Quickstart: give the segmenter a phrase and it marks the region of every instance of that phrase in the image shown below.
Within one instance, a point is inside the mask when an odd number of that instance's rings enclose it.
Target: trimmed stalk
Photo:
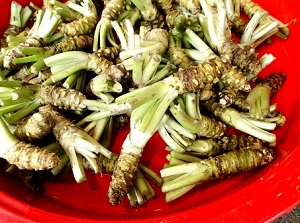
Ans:
[[[92,0],[83,0],[81,5],[74,3],[76,2],[69,1],[66,3],[68,7],[77,12],[82,13],[83,17],[73,21],[69,23],[63,23],[59,28],[61,33],[66,34],[64,35],[74,36],[84,34],[89,34],[93,32],[96,26],[98,19],[97,9],[96,8]]]
[[[223,55],[223,54],[228,55],[231,59],[233,65],[235,65],[243,71],[247,75],[257,76],[261,72],[262,68],[260,61],[257,58],[255,54],[247,49],[240,46],[235,42],[231,36],[231,33],[228,27],[226,15],[226,9],[224,3],[219,0],[215,1],[217,9],[217,14],[215,14],[211,5],[205,0],[200,0],[202,8],[203,6],[204,15],[199,16],[200,23],[203,28],[204,33],[207,40],[210,46],[220,54]]]
[[[108,158],[111,156],[111,152],[106,149],[87,133],[75,125],[50,106],[49,107],[48,111],[55,120],[55,124],[53,128],[53,132],[57,140],[61,145],[70,159],[73,173],[76,182],[80,183],[86,180],[85,174],[83,169],[82,158],[83,156],[91,164],[95,173],[99,172],[98,166],[96,162],[96,154],[100,153],[101,154]]]
[[[286,24],[283,23],[269,14],[269,12],[264,9],[256,3],[250,0],[242,0],[240,1],[241,5],[241,8],[246,15],[251,18],[253,17],[256,12],[260,12],[264,13],[264,17],[262,19],[262,23],[276,22],[278,25],[279,31],[278,36],[279,36],[285,39],[286,38],[289,36],[290,32],[290,31]]]
[[[18,3],[14,1],[11,2],[10,19],[9,26],[5,29],[2,37],[0,41],[0,46],[3,48],[8,46],[7,36],[17,36],[24,28],[27,22],[31,16],[32,15],[32,11],[28,6],[24,7],[23,7]]]
[[[20,66],[14,62],[15,59],[24,56],[20,52],[20,47],[27,46],[29,46],[40,47],[44,45],[44,39],[52,35],[55,29],[59,26],[61,22],[60,17],[52,12],[48,9],[44,10],[46,11],[39,10],[37,15],[37,19],[34,25],[33,26],[31,35],[23,42],[17,46],[12,49],[5,55],[3,64],[5,68],[10,70],[19,68]]]
[[[273,73],[268,76],[260,81],[252,90],[248,95],[246,99],[246,103],[250,106],[249,112],[251,117],[258,119],[263,119],[266,117],[270,110],[270,100],[274,95],[280,88],[284,83],[286,79],[286,75],[282,73]]]
[[[231,107],[222,107],[211,99],[212,100],[204,101],[203,104],[202,104],[204,108],[210,112],[216,117],[220,119],[225,123],[236,128],[237,129],[250,135],[270,143],[275,143],[276,141],[276,135],[272,133],[266,131],[260,128],[246,120],[238,111]]]
[[[167,194],[172,193],[167,197],[167,201],[171,201],[181,196],[191,189],[191,188],[197,184],[202,184],[208,182],[212,180],[226,178],[236,174],[251,170],[258,167],[266,164],[272,161],[274,157],[272,150],[266,148],[262,150],[260,150],[249,148],[244,148],[246,149],[232,151],[215,157],[213,157],[196,162],[189,163],[166,168],[161,170],[161,176],[164,177],[175,175],[181,173],[181,175],[172,180],[165,182],[162,186],[162,191]]]
[[[40,47],[20,47],[20,52],[25,55],[37,56],[37,59],[32,61],[32,62],[36,62],[30,66],[30,70],[31,72],[36,74],[43,69],[46,65],[44,62],[44,59],[51,56],[52,55],[58,54],[63,52],[80,50],[84,50],[89,48],[92,44],[92,39],[90,36],[86,35],[80,35],[72,37],[68,37],[62,40],[61,41],[50,46]],[[30,56],[25,57],[24,55],[24,60],[28,58],[30,58]],[[16,61],[16,63],[21,63],[20,61]],[[23,61],[27,63],[29,62],[27,61]]]
[[[114,0],[107,2],[104,7],[101,14],[101,18],[97,24],[96,29],[94,33],[94,40],[93,51],[98,51],[96,50],[101,49],[106,48],[107,44],[106,42],[110,32],[111,32],[111,21],[116,20],[118,17],[123,11],[126,4],[126,0]]]
[[[93,71],[97,74],[101,75],[105,75],[108,80],[113,79],[119,80],[124,74],[123,69],[119,66],[115,65],[110,61],[104,58],[100,57],[95,53],[93,54],[87,53],[80,51],[69,51],[71,52],[66,52],[54,55],[50,57],[44,59],[45,64],[50,67],[53,74],[51,77],[44,82],[45,85],[49,85],[57,82],[63,79],[80,70],[89,70]]]
[[[130,132],[127,136],[122,146],[121,152],[116,164],[108,192],[109,200],[111,204],[116,205],[120,203],[124,198],[132,184],[132,180],[136,174],[139,161],[145,146],[149,140],[159,127],[162,118],[169,105],[177,96],[177,92],[171,88],[164,97],[160,99],[154,100],[153,99],[148,102],[141,105],[132,111],[131,115],[130,128]]]
[[[153,21],[157,16],[157,8],[152,4],[152,0],[131,0],[131,1],[141,12],[142,18],[147,21]]]

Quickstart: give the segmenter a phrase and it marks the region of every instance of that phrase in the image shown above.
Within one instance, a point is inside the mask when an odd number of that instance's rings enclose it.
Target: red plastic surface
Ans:
[[[76,184],[72,176],[62,182],[54,184],[46,184],[45,189],[42,193],[35,194],[27,190],[19,180],[3,173],[0,174],[0,208],[1,222],[154,222],[262,222],[269,222],[288,212],[300,202],[300,111],[299,102],[300,92],[299,88],[300,78],[300,57],[298,53],[300,34],[299,24],[290,23],[291,34],[287,40],[281,40],[276,37],[272,38],[272,44],[262,46],[258,49],[259,53],[271,53],[278,59],[263,71],[261,75],[266,75],[272,72],[283,72],[287,74],[287,80],[285,84],[273,100],[278,103],[278,107],[285,115],[287,119],[285,126],[277,129],[278,145],[276,149],[276,160],[267,166],[254,171],[233,177],[225,180],[212,182],[196,188],[185,196],[171,203],[165,203],[163,195],[155,185],[157,197],[144,206],[135,208],[130,206],[127,200],[118,206],[110,206],[106,197],[107,190],[110,179],[109,175],[97,175],[89,173],[87,182],[80,184]],[[285,23],[289,23],[294,19],[300,20],[300,2],[293,0],[260,0],[259,3],[273,15]],[[164,145],[160,137],[157,135],[147,144],[142,161],[158,172],[166,161],[165,156]],[[1,1],[1,11],[0,34],[8,23],[10,1]],[[114,145],[114,150],[118,151],[128,131],[123,129],[118,135]],[[31,0],[18,0],[22,4],[29,3]],[[42,2],[35,0],[34,4]]]

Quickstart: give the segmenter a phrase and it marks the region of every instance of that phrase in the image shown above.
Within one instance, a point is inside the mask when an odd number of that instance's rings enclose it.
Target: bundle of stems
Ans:
[[[21,60],[14,61],[18,64],[22,64],[33,63],[26,72],[28,76],[30,73],[36,74],[46,67],[44,60],[46,58],[59,53],[71,51],[82,51],[90,49],[94,40],[88,35],[77,35],[79,36],[66,37],[57,41],[53,44],[49,46],[41,47],[20,47],[19,51],[24,55]]]
[[[250,1],[230,0],[225,0],[224,3],[225,3],[227,16],[229,20],[232,24],[232,29],[237,35],[241,37],[241,43],[244,44],[251,45],[254,49],[267,39],[274,35],[276,35],[282,38],[287,38],[280,30],[283,24],[279,21],[273,18],[269,17],[268,12],[260,7],[256,4]],[[248,22],[241,17],[241,12],[245,8],[247,8],[246,11],[251,12],[250,21]],[[286,26],[284,29],[289,30]]]
[[[50,85],[56,83],[77,72],[83,70],[90,70],[101,76],[97,78],[97,83],[104,85],[102,92],[110,92],[108,91],[121,92],[123,87],[117,82],[124,76],[125,71],[121,65],[115,65],[110,61],[103,57],[99,57],[96,52],[92,54],[80,51],[70,51],[61,53],[45,58],[44,61],[47,66],[50,67],[52,73],[51,77],[46,80],[43,84],[46,85]],[[94,94],[97,95],[97,92]]]
[[[277,23],[278,30],[279,31],[275,34],[282,38],[285,39],[290,35],[290,31],[287,24],[285,24],[280,21],[271,15],[268,11],[264,9],[256,3],[250,0],[240,0],[240,5],[242,10],[247,16],[251,18],[258,12],[262,13],[263,15],[261,19],[260,23],[264,24],[269,23]]]
[[[107,117],[111,115],[121,114],[125,114],[130,111],[130,104],[116,105],[115,103],[109,104],[102,100],[91,100],[86,97],[86,95],[81,92],[81,86],[76,85],[76,89],[70,89],[53,85],[47,86],[31,84],[28,84],[21,81],[0,81],[0,85],[5,91],[0,97],[3,105],[0,109],[0,114],[2,115],[7,114],[5,118],[6,122],[13,125],[14,123],[30,114],[42,105],[53,105],[61,109],[79,111],[92,110],[104,112],[104,115],[100,114],[101,118]],[[83,121],[90,121],[99,119],[99,117],[90,119],[92,118],[89,117],[94,115],[93,113],[82,120]],[[108,109],[112,109],[112,112],[104,111]]]
[[[152,2],[152,0],[131,0],[131,1],[139,10],[143,19],[147,21],[153,21],[157,17],[158,11],[156,7]]]
[[[188,42],[196,49],[184,49],[184,51],[187,55],[190,58],[201,63],[206,60],[212,60],[218,57],[213,51],[196,33],[189,29],[185,29],[184,36],[187,42]],[[229,87],[237,91],[249,92],[251,88],[249,81],[247,79],[246,75],[234,66],[227,62],[228,58],[223,56],[219,56],[225,65],[225,69],[220,79],[220,80],[224,85]]]
[[[250,106],[249,110],[250,116],[255,118],[258,119],[263,119],[269,114],[270,108],[270,100],[281,87],[284,83],[286,79],[286,75],[282,73],[273,73],[259,81],[258,82],[248,95],[246,99],[246,103]]]
[[[171,101],[175,99],[177,95],[176,91],[170,89],[162,98],[149,100],[143,103],[138,107],[132,110],[130,120],[130,132],[123,143],[121,150],[120,155],[115,165],[108,193],[109,200],[111,204],[116,205],[120,203],[124,198],[128,192],[129,188],[132,186],[133,180],[136,176],[138,169],[139,161],[142,154],[145,146],[149,140],[157,130],[161,122],[163,116]]]
[[[259,166],[264,165],[270,162],[274,159],[273,150],[266,148],[260,149],[246,148],[230,151],[221,155],[204,159],[193,158],[193,156],[181,156],[182,160],[176,165],[167,167],[161,170],[160,172],[163,179],[162,191],[166,194],[165,197],[166,202],[170,202],[180,197],[185,194],[197,185],[202,184],[217,179],[229,177],[236,174],[254,169]]]
[[[172,35],[170,37],[170,41],[168,51],[170,57],[170,61],[180,68],[186,68],[198,66],[199,63],[202,63],[207,60],[213,60],[218,57],[211,49],[195,32],[188,28],[182,33],[183,38],[187,44],[188,42],[191,48],[183,48],[184,43]],[[221,57],[224,66],[224,70],[219,82],[218,81],[218,86],[222,86],[222,88],[218,89],[219,93],[219,103],[223,106],[230,106],[234,102],[237,95],[240,91],[246,92],[250,91],[251,87],[246,77],[240,70],[235,67],[230,65],[227,61],[227,57]],[[214,92],[211,88],[201,92],[201,99],[208,99]]]
[[[126,2],[125,0],[114,0],[106,2],[108,4],[105,4],[101,14],[100,16],[101,18],[98,22],[95,29],[94,36],[94,40],[93,51],[98,51],[96,50],[101,49],[106,48],[107,44],[107,38],[112,38],[111,31],[111,21],[113,21],[117,19],[119,15],[123,12],[124,8],[125,8]],[[139,11],[136,12],[138,12],[137,17],[139,17]]]
[[[144,29],[146,27],[141,27],[139,34],[131,34],[131,37],[128,33],[128,41],[124,40],[124,44],[128,47],[119,54],[121,60],[123,64],[127,71],[132,71],[132,81],[137,88],[149,85],[158,81],[169,75],[171,71],[172,67],[169,63],[162,65],[163,55],[168,47],[168,33],[166,30],[158,28],[152,29],[149,32]]]
[[[213,1],[217,9],[216,11],[206,0],[201,0],[200,2],[204,13],[199,15],[199,20],[204,32],[205,38],[209,45],[220,54],[224,54],[228,55],[231,59],[232,63],[241,69],[247,76],[249,80],[255,78],[262,70],[265,66],[271,63],[274,59],[273,55],[268,55],[268,58],[264,58],[262,61],[258,59],[256,54],[250,50],[245,47],[238,45],[232,37],[229,27],[228,22],[226,15],[226,8],[224,3],[220,0]],[[264,62],[264,64],[261,63]]]
[[[153,188],[147,180],[149,173],[152,178],[151,179],[151,180],[158,184],[161,184],[161,180],[160,176],[147,167],[141,164],[137,171],[136,177],[133,179],[133,183],[129,190],[127,194],[127,197],[129,201],[131,206],[136,206],[145,204],[147,202],[153,198],[156,194],[155,190]],[[118,154],[113,153],[110,158],[105,157],[101,155],[98,156],[96,160],[100,171],[104,170],[107,173],[112,173],[117,159],[118,158]],[[83,159],[83,164],[84,168],[88,170],[92,170],[90,164],[86,162],[86,159]]]
[[[6,54],[4,58],[3,64],[4,68],[8,69],[9,70],[16,69],[20,68],[20,65],[16,64],[15,60],[23,56],[23,55],[20,51],[20,47],[27,46],[36,47],[40,47],[46,45],[45,41],[50,41],[45,38],[49,38],[54,32],[59,25],[60,25],[61,21],[60,17],[53,12],[49,9],[44,10],[46,11],[40,10],[38,12],[36,18],[36,20],[32,28],[31,27],[31,32],[29,36],[27,36],[25,40],[17,46],[9,50]]]
[[[5,29],[2,37],[0,41],[0,44],[1,48],[9,47],[8,46],[7,40],[8,36],[17,36],[25,27],[32,14],[32,10],[27,6],[23,7],[18,3],[12,0],[11,4],[10,17],[9,26]]]
[[[87,13],[81,13],[77,11],[76,11],[70,7],[68,5],[56,0],[46,0],[46,3],[45,0],[43,2],[43,8],[53,8],[60,16],[63,22],[67,23],[73,21],[82,19],[82,17]],[[34,8],[39,8],[36,6],[32,4],[34,3],[30,3],[30,7],[31,6]]]
[[[50,105],[45,106],[40,108],[38,113],[34,113],[42,118],[38,121],[41,123],[36,123],[36,115],[29,118],[26,124],[21,127],[25,129],[29,127],[38,126],[38,129],[29,131],[21,131],[23,130],[17,127],[17,134],[20,138],[21,135],[36,135],[35,138],[42,137],[50,132],[53,132],[57,141],[58,141],[63,148],[70,159],[74,177],[77,183],[85,181],[86,179],[81,160],[83,156],[91,165],[94,171],[97,173],[99,172],[98,166],[96,162],[96,155],[94,154],[100,153],[106,157],[110,157],[112,153],[105,148],[96,140],[80,128],[72,123],[72,122],[63,116],[54,107]],[[46,125],[47,123],[51,123],[50,125]],[[40,128],[41,126],[45,128]]]
[[[276,135],[273,133],[269,132],[269,130],[274,130],[276,126],[276,124],[263,121],[256,120],[253,122],[250,120],[244,117],[239,111],[232,107],[222,107],[212,99],[205,101],[203,101],[202,105],[205,109],[216,117],[220,119],[227,124],[234,127],[236,129],[265,141],[271,143],[276,143]]]
[[[166,23],[172,34],[174,36],[180,35],[180,33],[183,33],[185,29],[189,28],[190,29],[197,33],[201,32],[202,29],[198,19],[198,16],[187,12],[185,11],[181,8],[177,7],[176,9],[173,9],[169,11],[166,15]]]
[[[204,101],[204,108],[210,109],[210,113],[212,113],[222,120],[222,122],[200,113],[199,108],[200,100],[196,104],[197,99],[195,93],[189,93],[184,95],[183,99],[178,97],[176,98],[177,103],[172,103],[169,108],[169,112],[173,115],[168,117],[167,121],[160,127],[158,131],[170,150],[182,153],[189,151],[193,151],[196,155],[198,152],[200,156],[204,156],[201,152],[211,153],[209,152],[212,148],[212,144],[208,147],[208,142],[204,142],[201,138],[206,137],[209,139],[221,139],[227,133],[228,129],[227,125],[230,125],[240,130],[249,134],[249,138],[246,140],[260,142],[262,145],[262,140],[267,141],[270,143],[274,143],[275,139],[275,135],[263,130],[263,129],[272,130],[276,127],[276,123],[268,121],[259,121],[250,118],[230,107],[224,108],[217,105],[217,103],[209,102],[213,100]],[[243,137],[240,138],[240,144],[243,145],[247,144]],[[250,136],[251,135],[258,137],[257,139]],[[217,151],[221,148],[217,146],[216,151]],[[253,143],[249,145],[253,147]],[[230,146],[233,147],[232,143]]]
[[[60,32],[66,35],[71,36],[75,36],[85,34],[89,34],[93,33],[94,30],[98,21],[98,17],[97,10],[92,0],[86,0],[78,1],[78,3],[75,2],[77,1],[68,1],[67,0],[66,5],[62,4],[59,4],[57,1],[53,0],[50,2],[60,7],[65,11],[70,13],[68,14],[73,14],[73,11],[79,13],[83,16],[81,17],[80,17],[75,20],[68,23],[62,23],[59,27]],[[72,12],[69,11],[71,10]]]

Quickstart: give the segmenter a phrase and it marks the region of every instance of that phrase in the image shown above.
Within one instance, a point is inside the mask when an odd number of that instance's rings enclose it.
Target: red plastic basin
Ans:
[[[278,145],[276,149],[276,159],[270,164],[256,170],[224,180],[212,182],[205,185],[199,186],[178,200],[168,203],[164,202],[164,196],[158,188],[154,186],[157,193],[157,197],[144,206],[135,208],[130,206],[126,199],[120,206],[109,206],[106,194],[110,179],[109,175],[102,176],[88,173],[88,181],[81,184],[76,184],[72,176],[59,183],[54,184],[46,183],[44,192],[36,194],[27,190],[19,180],[1,172],[0,177],[0,208],[1,222],[154,222],[265,222],[269,222],[288,212],[300,202],[300,104],[300,92],[299,88],[300,78],[300,57],[298,53],[300,36],[300,25],[292,23],[289,26],[291,30],[291,34],[287,40],[282,40],[276,37],[272,38],[272,44],[265,44],[258,49],[258,53],[272,53],[277,59],[260,74],[266,75],[272,72],[284,72],[287,76],[287,82],[272,100],[278,103],[278,109],[283,112],[287,119],[286,124],[275,131],[278,138]],[[262,0],[256,1],[273,15],[285,23],[288,23],[295,19],[300,20],[300,1],[292,0]],[[148,144],[144,153],[143,162],[158,172],[166,161],[165,157],[164,144],[157,134]],[[10,1],[1,1],[2,12],[0,26],[1,35],[9,20]],[[114,144],[114,150],[118,151],[128,131],[125,129],[120,132]],[[28,4],[30,0],[17,0],[24,5]],[[41,1],[31,0],[35,3],[41,5]]]

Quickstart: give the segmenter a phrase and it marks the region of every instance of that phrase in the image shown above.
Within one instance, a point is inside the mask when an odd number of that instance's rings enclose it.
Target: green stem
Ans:
[[[75,11],[78,12],[87,17],[91,16],[92,12],[90,11],[92,11],[92,7],[89,5],[93,4],[91,0],[83,0],[82,5],[81,7],[79,4],[77,4],[72,2],[68,2],[67,5],[69,7]]]
[[[199,106],[200,97],[200,93],[199,91],[196,93],[187,93],[183,95],[184,97],[186,107],[186,111],[187,115],[188,115],[194,119],[199,120],[201,120],[200,105]]]
[[[80,61],[86,61],[88,60],[88,56],[87,53],[80,51],[74,51],[70,52],[65,52],[54,55],[44,59],[45,63],[48,67],[59,66],[63,65],[64,64],[68,64]]]
[[[171,117],[169,116],[165,124],[166,125],[178,132],[180,134],[192,140],[195,140],[196,139],[196,135],[192,133],[185,128],[176,121]]]
[[[0,92],[0,98],[1,100],[5,99],[9,99],[14,100],[12,99],[17,99],[17,95],[18,96],[16,93],[9,91],[5,91],[7,92]]]
[[[44,38],[49,36],[53,34],[54,30],[60,25],[61,21],[59,16],[52,13],[51,10],[47,9],[46,9],[42,19],[39,25],[38,26],[37,32],[36,32],[39,37]]]
[[[233,109],[227,107],[221,115],[222,120],[226,123],[234,127],[239,130],[249,134],[262,140],[272,143],[276,141],[276,135],[272,133],[263,130],[259,128],[242,117],[241,116],[238,112]]]
[[[133,83],[137,85],[137,86],[141,85],[142,81],[142,73],[143,61],[142,54],[138,54],[134,56],[133,55],[133,60],[132,73],[132,77]]]
[[[59,81],[63,79],[80,70],[83,70],[88,69],[88,54],[80,51],[73,51],[71,52],[67,52],[54,55],[44,59],[45,64],[50,67],[53,74],[53,75],[43,83],[46,85],[50,85]]]
[[[0,81],[0,87],[11,88],[20,88],[25,86],[27,84],[22,82],[23,81],[14,80],[16,81],[7,81],[3,80],[5,81]]]
[[[73,10],[65,4],[55,0],[52,0],[51,3],[55,6],[59,7],[60,8],[64,11],[70,14],[74,13],[74,10]]]
[[[93,41],[93,45],[92,49],[94,53],[95,52],[98,51],[99,47],[100,31],[101,26],[101,22],[99,21],[96,26],[95,28]]]
[[[147,85],[150,85],[161,80],[171,73],[172,67],[172,65],[168,63],[168,64],[163,66],[160,70],[156,72],[152,78],[147,82]]]
[[[252,42],[255,42],[261,38],[264,37],[264,39],[267,38],[263,36],[266,36],[270,37],[270,35],[273,35],[273,32],[271,31],[276,30],[277,32],[277,28],[278,24],[277,22],[272,22],[272,23],[264,25],[264,26],[260,28],[262,29],[256,29],[253,33],[252,38]],[[269,33],[271,34],[268,34]]]
[[[82,121],[88,122],[101,119],[106,117],[116,115],[129,113],[131,110],[131,106],[128,104],[115,104],[117,103],[108,104],[101,102],[89,100],[85,100],[83,103],[90,109],[90,107],[94,107],[98,109],[97,112],[91,114],[86,116]]]
[[[33,3],[31,1],[29,4],[29,8],[30,7],[36,11],[38,11],[42,9]]]
[[[146,53],[156,51],[163,48],[164,47],[162,43],[158,42],[156,42],[154,43],[143,47],[137,46],[131,49],[123,51],[119,54],[121,60],[123,60],[135,55],[142,53]]]
[[[181,187],[177,189],[173,190],[167,192],[165,197],[165,201],[168,203],[182,196],[188,192],[196,186],[198,184],[193,184],[189,185],[186,186],[182,187]]]
[[[180,105],[173,105],[175,106],[170,106],[170,111],[177,121],[187,130],[192,133],[197,134],[199,131],[199,127],[201,120],[196,120],[188,115],[182,108]]]
[[[163,117],[171,102],[178,96],[178,92],[175,89],[171,88],[163,99],[162,99],[154,113],[152,118],[151,121],[147,127],[147,132],[150,133],[154,134],[155,130],[156,132],[158,128],[160,123],[161,123],[162,117]]]
[[[261,64],[262,68],[263,69],[270,64],[276,59],[272,54],[265,54],[259,59]],[[253,78],[254,77],[249,76],[249,78],[247,74],[247,79],[250,80]],[[249,79],[250,77],[251,79]]]
[[[76,72],[67,77],[67,78],[64,82],[62,86],[65,88],[70,89],[74,87],[75,86],[78,79],[81,75],[84,75],[82,74],[86,72],[77,71],[79,72]]]
[[[182,160],[186,162],[199,162],[203,159],[187,154],[184,154],[173,151],[171,151],[170,154],[171,156],[180,160]]]
[[[127,41],[125,37],[124,33],[119,24],[117,21],[113,21],[112,20],[111,25],[116,32],[117,35],[121,45],[121,47],[123,50],[127,50],[128,48]]]
[[[0,115],[2,115],[12,112],[14,112],[28,105],[30,103],[28,102],[22,102],[24,103],[15,104],[2,107],[0,107]]]
[[[17,64],[28,63],[35,62],[40,59],[41,56],[39,55],[34,55],[30,56],[17,58],[14,59],[14,63]]]
[[[38,102],[36,101],[32,101],[28,106],[24,107],[23,107],[19,110],[13,114],[9,116],[5,119],[7,123],[11,125],[23,118],[30,114],[31,113],[39,107],[42,105]]]
[[[20,15],[21,14],[22,6],[16,2],[13,1],[11,4],[11,8],[10,25],[11,25],[19,27],[22,27],[22,23]]]
[[[157,10],[155,6],[153,5],[151,0],[131,0],[131,1],[141,12],[143,19],[145,19],[147,21],[152,21],[156,18],[157,14]]]
[[[186,37],[189,42],[200,52],[201,52],[204,57],[208,59],[211,58],[216,57],[215,53],[214,53],[208,45],[194,32],[190,29],[186,29],[185,34]]]
[[[11,148],[19,141],[9,130],[6,124],[2,118],[1,116],[0,119],[0,133],[1,131],[0,138],[1,147],[0,152],[0,157],[2,157],[3,158],[6,152],[7,151]]]
[[[106,48],[106,39],[108,31],[111,29],[111,22],[108,20],[104,18],[99,21],[100,29],[99,31],[100,49],[102,49]],[[96,32],[94,35],[98,35]]]
[[[106,148],[110,148],[111,143],[113,134],[114,117],[112,115],[107,122],[107,123],[102,134],[101,135],[100,141],[101,145],[102,145]]]
[[[67,154],[64,154],[58,158],[60,158],[60,164],[57,166],[51,169],[51,173],[55,176],[59,174],[65,167],[70,161],[70,159]]]
[[[155,53],[150,55],[150,60],[146,65],[142,72],[142,83],[144,84],[148,82],[151,78],[153,76],[154,76],[157,69],[161,61],[161,55],[157,53]]]
[[[144,172],[146,177],[148,177],[155,183],[160,187],[162,184],[162,178],[152,170],[146,166],[142,164],[139,165],[139,166],[142,171]]]
[[[25,26],[27,22],[31,16],[33,12],[32,11],[28,6],[24,6],[26,7],[22,8],[21,13],[21,23],[22,21],[21,27],[25,27]]]
[[[169,127],[169,126],[165,124],[164,126],[168,132],[172,135],[173,138],[185,147],[186,150],[190,144],[191,144],[189,139],[187,139],[183,137],[177,132],[173,129]]]
[[[180,153],[184,153],[186,151],[184,147],[174,140],[168,132],[164,125],[162,125],[158,130],[158,132],[161,137],[165,143],[169,146],[172,151],[176,151]]]
[[[28,103],[31,99],[24,98],[12,99],[8,98],[10,99],[0,99],[0,105],[3,107],[10,106],[23,103]]]
[[[18,49],[22,54],[31,55],[40,55],[40,56],[44,54],[45,52],[44,48],[42,47],[35,47],[21,46],[23,47],[19,47]]]
[[[247,117],[245,117],[246,120],[258,127],[262,129],[271,131],[275,129],[276,127],[276,123],[268,122],[255,119]]]
[[[109,119],[109,117],[105,118],[104,118],[96,121],[96,124],[93,131],[92,137],[97,141],[99,141],[101,137],[107,123]]]
[[[134,91],[120,96],[121,97],[116,98],[116,102],[118,103],[122,103],[122,101],[125,101],[132,105],[132,109],[133,109],[146,102],[154,99],[158,99],[164,97],[168,91],[169,91],[170,87],[165,81],[160,81],[162,82],[157,82],[151,85]]]
[[[210,59],[208,58],[199,51],[194,49],[183,49],[184,53],[190,58],[193,60],[195,60],[196,62],[203,63],[205,60]]]
[[[42,149],[46,150],[50,152],[52,152],[58,154],[61,149],[62,151],[62,147],[57,141],[53,143],[51,143],[43,147]]]
[[[59,33],[54,33],[53,35],[45,37],[43,40],[44,40],[45,45],[49,45],[54,42],[64,37],[64,36],[63,34],[58,32]]]
[[[192,163],[188,163],[184,165],[180,166],[176,166],[165,168],[161,170],[160,169],[160,174],[162,178],[174,175],[180,175],[188,173],[192,173],[190,172],[194,171],[203,165],[203,164],[198,162],[194,162]]]
[[[167,182],[163,184],[161,189],[164,193],[190,185],[193,185],[198,183],[201,182],[209,180],[211,176],[211,172],[209,168],[205,163],[200,163],[200,162],[196,164],[199,164],[197,168],[178,177],[173,180]],[[176,168],[176,167],[185,169],[184,168],[184,166],[189,164],[182,164],[184,165],[175,166],[167,168],[168,169]],[[188,163],[191,164],[193,163]]]
[[[37,73],[40,72],[45,66],[46,68],[46,64],[44,62],[44,58],[46,57],[40,57],[35,63],[31,65],[30,69],[31,73],[35,74],[39,74]]]
[[[11,47],[13,47],[18,45],[23,42],[28,38],[26,37],[20,36],[16,36],[10,35],[7,37],[8,46]]]
[[[130,20],[126,19],[124,21],[126,29],[127,38],[128,42],[128,47],[129,49],[135,46],[135,33],[133,25]]]
[[[255,13],[254,14],[253,16],[247,25],[244,31],[240,41],[241,44],[247,44],[252,43],[251,41],[253,33],[255,29],[259,22],[259,20],[266,14],[263,12],[259,11]]]

